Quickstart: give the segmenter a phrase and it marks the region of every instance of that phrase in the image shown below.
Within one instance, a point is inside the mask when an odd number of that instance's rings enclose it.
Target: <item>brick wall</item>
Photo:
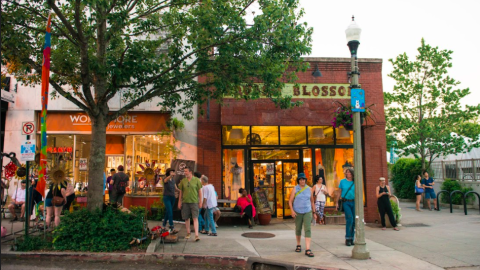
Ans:
[[[332,99],[299,99],[304,102],[303,106],[287,110],[277,109],[271,101],[263,99],[246,102],[241,100],[225,100],[222,107],[212,101],[209,106],[210,116],[209,120],[204,116],[198,116],[198,170],[208,175],[220,196],[222,171],[221,148],[221,125],[228,125],[296,125],[331,125],[334,110],[338,107]],[[364,126],[364,174],[366,181],[366,196],[365,221],[374,222],[378,217],[375,192],[379,177],[387,177],[386,147],[383,90],[381,73],[382,69],[382,59],[359,59],[359,69],[361,74],[359,81],[366,94],[366,105],[375,104],[372,108],[374,112],[375,124],[370,119]],[[350,59],[344,58],[304,58],[310,62],[310,69],[303,73],[297,73],[299,83],[338,84],[349,84],[347,74],[350,70]],[[317,64],[324,77],[316,78],[311,75]],[[207,105],[203,104],[202,108],[207,112]],[[337,100],[346,103],[350,100]],[[200,77],[200,81],[205,79]]]

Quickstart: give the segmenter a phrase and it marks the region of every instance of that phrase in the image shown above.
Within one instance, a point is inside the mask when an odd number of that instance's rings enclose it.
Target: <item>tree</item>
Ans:
[[[479,129],[467,123],[477,121],[480,105],[472,106],[464,106],[460,104],[461,99],[471,94],[469,89],[456,89],[460,83],[448,75],[448,69],[452,67],[451,58],[452,51],[439,49],[426,44],[423,38],[415,61],[410,61],[405,53],[398,56],[395,60],[389,59],[394,69],[388,76],[396,80],[393,92],[385,92],[385,97],[387,128],[390,140],[395,136],[397,143],[397,148],[403,156],[411,154],[421,159],[422,169],[429,168],[432,161],[441,155],[445,155],[465,152],[479,145]]]
[[[10,72],[25,83],[39,83],[41,75],[42,51],[46,22],[50,9],[55,15],[52,24],[51,84],[53,95],[61,95],[87,113],[92,121],[92,150],[90,154],[88,208],[92,209],[101,206],[106,139],[106,127],[109,122],[143,102],[159,97],[159,109],[191,119],[193,115],[192,107],[209,99],[220,101],[225,96],[250,100],[264,95],[283,108],[292,107],[291,97],[282,97],[280,90],[285,83],[296,81],[295,72],[306,69],[309,65],[302,61],[301,56],[310,52],[312,30],[304,23],[298,23],[304,12],[298,8],[298,0],[158,0],[103,0],[87,1],[75,0],[57,1],[49,0],[45,1],[27,0],[23,1],[5,0],[3,4],[1,27],[2,41],[2,64],[18,67]],[[107,102],[120,92],[126,104],[118,111],[110,111]],[[237,90],[240,85],[251,90],[241,92]],[[259,81],[265,85],[261,88],[252,86]],[[198,81],[199,76],[207,76],[206,82]],[[245,19],[247,15],[255,17],[251,23]],[[255,13],[249,10],[256,4]]]

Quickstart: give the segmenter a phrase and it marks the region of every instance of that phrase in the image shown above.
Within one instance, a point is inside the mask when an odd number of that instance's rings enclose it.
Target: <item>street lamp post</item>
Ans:
[[[365,242],[364,219],[363,194],[363,172],[362,157],[361,134],[360,112],[354,112],[353,115],[354,147],[354,164],[355,204],[355,240],[354,247],[352,251],[352,258],[357,259],[368,259],[370,255]],[[357,49],[358,49],[361,31],[360,27],[355,23],[353,15],[352,17],[352,22],[346,30],[346,36],[351,55],[351,79],[350,88],[353,89],[360,88],[358,81],[359,72],[358,70]]]

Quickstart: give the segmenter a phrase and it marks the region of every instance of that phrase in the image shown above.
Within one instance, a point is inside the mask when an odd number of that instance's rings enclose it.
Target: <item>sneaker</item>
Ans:
[[[218,228],[219,227],[215,221],[215,227]]]

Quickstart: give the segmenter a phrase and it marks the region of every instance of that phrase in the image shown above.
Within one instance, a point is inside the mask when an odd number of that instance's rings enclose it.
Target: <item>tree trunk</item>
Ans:
[[[104,179],[105,158],[106,142],[106,127],[108,123],[106,123],[106,115],[100,113],[94,117],[91,116],[92,131],[91,136],[91,145],[90,158],[88,172],[89,172],[87,200],[87,209],[91,211],[97,208],[102,209],[103,205]]]

